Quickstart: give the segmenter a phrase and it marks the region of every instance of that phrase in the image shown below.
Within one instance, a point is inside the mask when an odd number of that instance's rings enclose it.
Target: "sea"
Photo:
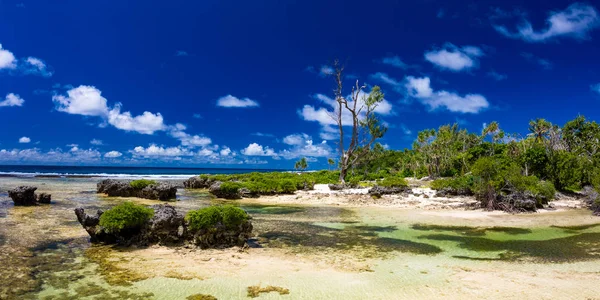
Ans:
[[[239,168],[196,168],[174,167],[142,167],[120,166],[58,166],[36,165],[0,165],[0,177],[23,177],[46,178],[60,177],[71,178],[115,178],[130,179],[143,178],[166,179],[186,179],[193,175],[206,174],[237,174],[255,172],[260,172],[289,171],[280,169],[261,169]]]

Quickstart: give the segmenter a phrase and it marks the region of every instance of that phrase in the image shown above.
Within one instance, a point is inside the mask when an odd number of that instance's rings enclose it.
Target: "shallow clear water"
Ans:
[[[314,299],[319,298],[361,299],[436,298],[495,298],[499,297],[544,298],[586,298],[586,287],[600,284],[600,220],[584,210],[525,215],[490,214],[480,218],[475,211],[456,216],[452,213],[382,208],[356,208],[268,205],[248,201],[234,202],[248,211],[253,218],[256,248],[243,252],[232,250],[196,251],[155,247],[147,249],[124,249],[91,246],[87,235],[76,220],[73,209],[81,205],[88,210],[105,209],[126,200],[95,194],[95,185],[98,179],[66,179],[0,178],[0,266],[0,299],[183,299],[194,294],[209,294],[221,299],[247,298],[247,287],[273,285],[289,289],[289,296],[273,292],[261,294],[260,298]],[[53,204],[48,206],[14,207],[5,190],[19,185],[36,185],[39,191],[52,193]],[[206,192],[178,190],[178,200],[170,203],[183,211],[225,202],[212,199]],[[149,205],[159,202],[140,199],[126,199]],[[537,286],[536,276],[545,278],[546,287]],[[493,277],[491,288],[479,282]],[[528,283],[528,289],[522,289],[515,280]]]

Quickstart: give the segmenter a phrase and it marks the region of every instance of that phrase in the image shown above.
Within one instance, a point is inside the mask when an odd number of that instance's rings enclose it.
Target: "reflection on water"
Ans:
[[[544,263],[590,262],[589,266],[597,266],[600,258],[600,224],[580,225],[518,226],[519,216],[506,215],[507,227],[496,220],[490,225],[463,220],[454,224],[412,211],[280,205],[263,205],[234,201],[253,217],[255,240],[264,252],[248,252],[249,266],[254,255],[276,256],[288,263],[269,265],[266,261],[262,267],[285,271],[276,277],[290,288],[290,296],[297,298],[326,297],[339,294],[352,299],[361,293],[385,296],[407,293],[409,282],[436,284],[441,288],[448,288],[448,272],[442,265],[468,265],[472,268],[484,266],[484,261],[501,263],[517,261]],[[270,273],[251,269],[249,278],[263,278],[245,286],[248,278],[239,278],[236,269],[244,269],[244,264],[225,260],[216,252],[205,260],[232,271],[224,275],[215,271],[207,272],[206,278],[187,276],[175,269],[156,278],[152,273],[135,273],[122,266],[141,264],[154,258],[136,258],[137,249],[122,249],[104,246],[91,246],[87,235],[76,220],[73,209],[80,205],[89,210],[106,209],[126,200],[122,198],[98,195],[94,192],[97,179],[48,179],[0,178],[0,266],[0,299],[79,299],[83,297],[98,299],[184,299],[186,295],[209,294],[226,298],[244,298],[247,286],[260,285],[262,280],[273,280]],[[5,190],[19,185],[36,185],[39,192],[52,193],[53,204],[49,206],[14,207]],[[206,191],[178,190],[178,200],[170,203],[183,212],[229,201],[213,199]],[[343,271],[327,275],[332,282],[331,290],[323,289],[316,273],[285,268],[300,259],[310,262],[324,261]],[[407,267],[408,261],[422,265],[437,264],[431,271],[413,270]],[[583,215],[566,215],[557,224],[579,219],[583,221]],[[150,206],[158,201],[140,199],[125,199]],[[349,281],[361,282],[355,291],[351,286],[334,286]],[[278,294],[261,294],[260,298],[277,298]],[[170,294],[165,294],[166,285],[171,288]],[[192,254],[182,250],[181,257]],[[396,272],[402,273],[404,277],[397,278]],[[406,286],[397,283],[403,279]]]

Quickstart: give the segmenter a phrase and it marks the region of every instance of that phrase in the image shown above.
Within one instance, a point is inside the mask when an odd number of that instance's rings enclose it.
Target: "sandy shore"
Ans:
[[[410,193],[403,195],[384,195],[380,198],[376,199],[372,197],[368,194],[368,188],[355,189],[351,189],[340,191],[331,191],[326,184],[316,184],[314,190],[308,191],[298,191],[291,195],[262,196],[258,198],[253,198],[240,200],[241,202],[271,204],[306,205],[322,205],[348,207],[384,207],[404,209],[435,210],[474,210],[478,201],[473,197],[436,197],[436,191],[426,187],[413,187]],[[568,209],[580,209],[586,207],[581,200],[559,194],[556,200],[551,202],[552,209],[541,209],[540,212],[546,212],[557,211]]]

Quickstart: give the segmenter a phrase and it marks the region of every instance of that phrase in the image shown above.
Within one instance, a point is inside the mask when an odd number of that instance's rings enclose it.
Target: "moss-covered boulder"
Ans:
[[[158,205],[147,207],[127,202],[116,206],[105,212],[99,211],[94,215],[87,215],[82,207],[74,210],[78,220],[90,236],[93,243],[116,244],[127,246],[135,245],[140,246],[148,246],[153,244],[196,247],[205,248],[220,248],[236,246],[243,246],[251,236],[253,228],[248,215],[244,210],[231,206],[213,206],[188,212],[185,217],[172,206],[168,205]]]

